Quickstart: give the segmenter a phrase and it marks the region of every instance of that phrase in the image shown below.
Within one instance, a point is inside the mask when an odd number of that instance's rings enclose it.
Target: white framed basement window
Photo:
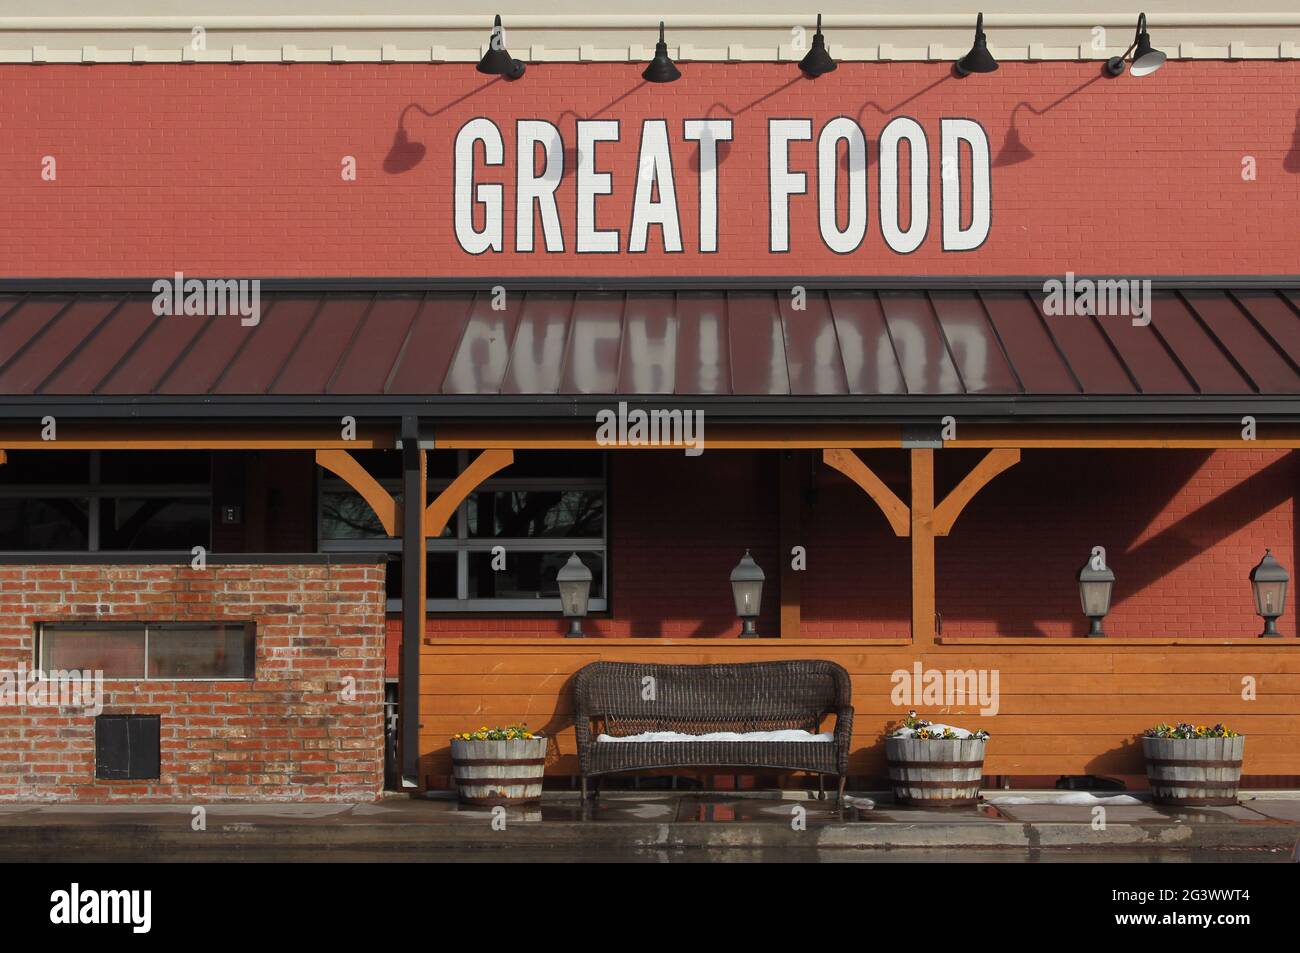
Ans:
[[[590,609],[603,612],[608,606],[607,477],[605,454],[570,451],[520,451],[511,467],[481,484],[460,506],[441,537],[427,541],[426,612],[560,612],[555,575],[574,551],[593,572]],[[401,540],[387,536],[370,506],[340,478],[318,466],[317,510],[318,548],[323,552],[389,552],[387,576],[388,612],[399,612],[403,604]],[[476,456],[477,451],[433,451],[428,451],[428,485],[430,499],[452,482]],[[354,456],[401,503],[400,454],[392,451],[355,451]],[[505,550],[493,562],[495,546]]]
[[[101,672],[106,680],[139,681],[246,681],[255,679],[256,625],[252,622],[107,622],[46,622],[37,624],[36,667],[40,672]]]

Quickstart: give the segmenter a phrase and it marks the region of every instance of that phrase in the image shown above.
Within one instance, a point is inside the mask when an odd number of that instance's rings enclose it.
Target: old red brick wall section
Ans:
[[[0,708],[0,799],[22,801],[171,801],[187,803],[224,800],[361,801],[377,799],[383,785],[383,568],[379,563],[209,565],[204,571],[173,565],[0,565],[0,667],[35,666],[35,624],[52,621],[252,621],[256,623],[256,677],[251,681],[104,681],[104,713],[158,714],[161,718],[161,777],[155,781],[96,781],[94,719],[79,710],[36,707]]]

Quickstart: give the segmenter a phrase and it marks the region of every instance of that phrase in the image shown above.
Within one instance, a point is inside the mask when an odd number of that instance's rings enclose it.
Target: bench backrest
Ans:
[[[575,718],[602,718],[607,733],[620,736],[648,731],[677,731],[696,735],[708,731],[750,731],[798,728],[814,731],[823,715],[850,702],[850,678],[842,666],[826,660],[792,660],[788,661],[701,665],[675,665],[627,662],[594,662],[580,669],[574,678]]]

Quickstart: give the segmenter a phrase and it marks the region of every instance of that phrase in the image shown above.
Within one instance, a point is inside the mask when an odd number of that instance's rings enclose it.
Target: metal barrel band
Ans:
[[[466,796],[462,795],[460,799],[465,803],[484,806],[517,806],[537,803],[538,797],[527,797],[479,796]]]
[[[895,795],[895,799],[899,804],[912,805],[924,807],[943,808],[973,806],[979,802],[978,796],[956,798],[930,799],[917,799],[899,795]]]
[[[452,759],[453,767],[484,767],[507,766],[540,766],[546,763],[545,757],[530,759]]]
[[[941,789],[945,788],[964,789],[973,787],[978,790],[981,780],[980,778],[955,780],[912,780],[891,778],[891,785],[895,788]]]
[[[1149,766],[1168,767],[1195,767],[1218,768],[1240,768],[1243,764],[1243,760],[1196,760],[1162,759],[1148,758],[1146,762]]]
[[[941,768],[983,768],[984,760],[966,761],[900,761],[891,759],[887,762],[889,767],[911,768],[916,769]]]
[[[1200,788],[1218,790],[1235,790],[1240,786],[1238,781],[1222,781],[1154,778],[1148,781],[1150,787],[1154,789],[1193,788]]]

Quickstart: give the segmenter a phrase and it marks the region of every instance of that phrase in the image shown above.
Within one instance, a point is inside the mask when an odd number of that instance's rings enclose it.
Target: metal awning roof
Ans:
[[[1048,316],[1039,289],[1001,287],[861,289],[838,287],[807,290],[806,308],[797,311],[789,291],[743,287],[678,291],[537,288],[506,293],[504,309],[495,311],[491,289],[426,291],[299,288],[263,291],[260,324],[244,328],[238,316],[155,316],[150,293],[112,290],[47,290],[0,293],[0,414],[11,417],[43,413],[140,416],[424,413],[437,416],[571,416],[612,398],[666,406],[709,406],[721,414],[879,419],[962,412],[991,417],[1046,415],[1083,416],[1264,413],[1300,416],[1300,287],[1211,287],[1200,283],[1155,291],[1149,327],[1136,327],[1128,317]]]

